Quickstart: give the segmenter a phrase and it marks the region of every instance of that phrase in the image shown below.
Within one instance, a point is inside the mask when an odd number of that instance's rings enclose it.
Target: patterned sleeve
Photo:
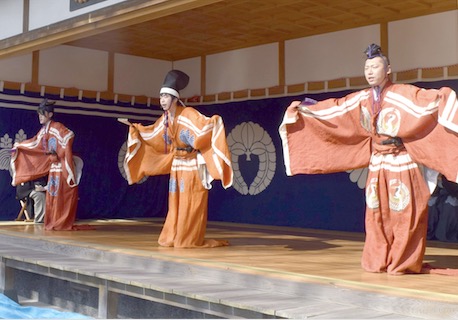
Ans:
[[[286,113],[279,129],[279,133],[282,140],[285,166],[287,175],[327,173],[337,172],[364,167],[368,165],[370,157],[370,133],[364,125],[361,102],[367,99],[367,91],[360,91],[339,99],[328,99],[307,107],[301,107],[300,111],[295,118],[289,118]]]
[[[192,133],[194,140],[191,145],[200,152],[205,160],[206,165],[209,172],[214,179],[221,180],[223,187],[227,188],[232,185],[233,175],[231,160],[231,156],[226,139],[225,129],[222,117],[218,115],[214,115],[211,117],[206,117],[193,108],[187,107],[182,113],[178,121],[189,130],[188,132]],[[179,138],[183,141],[183,136]]]

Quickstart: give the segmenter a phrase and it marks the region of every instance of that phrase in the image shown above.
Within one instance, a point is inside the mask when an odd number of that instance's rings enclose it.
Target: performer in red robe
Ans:
[[[458,182],[458,104],[455,92],[449,88],[427,90],[406,84],[392,84],[389,78],[391,71],[389,61],[378,46],[373,44],[366,50],[365,77],[371,87],[348,95],[342,98],[304,103],[296,101],[289,106],[279,130],[283,144],[285,166],[288,175],[338,172],[365,167],[370,168],[366,185],[366,239],[362,256],[362,267],[368,272],[386,272],[392,275],[421,272],[427,233],[427,207],[430,191],[425,180],[425,170],[433,169],[435,173],[440,172],[450,181]]]
[[[131,124],[124,119],[119,120],[130,125],[128,140],[128,148],[125,159],[124,166],[129,184],[134,184],[146,176],[170,174],[169,187],[168,211],[164,225],[158,241],[159,245],[167,247],[189,248],[198,247],[215,247],[229,245],[226,240],[205,239],[208,205],[208,193],[213,179],[221,180],[223,187],[228,189],[232,184],[233,174],[231,164],[230,152],[227,144],[224,125],[221,117],[217,115],[206,117],[193,108],[178,104],[179,100],[179,91],[187,85],[189,78],[186,74],[178,70],[172,70],[167,75],[163,86],[160,92],[160,103],[165,113],[153,124],[146,127],[140,124]]]
[[[37,110],[40,123],[42,127],[35,137],[19,143],[15,143],[11,160],[11,164],[13,175],[12,185],[15,186],[23,182],[30,181],[48,175],[48,182],[46,188],[46,210],[44,224],[46,230],[73,230],[77,228],[74,224],[76,216],[78,197],[78,184],[81,176],[82,160],[76,157],[79,170],[75,169],[75,159],[72,152],[72,147],[74,139],[74,133],[62,124],[52,120],[54,113],[53,104],[44,99]]]

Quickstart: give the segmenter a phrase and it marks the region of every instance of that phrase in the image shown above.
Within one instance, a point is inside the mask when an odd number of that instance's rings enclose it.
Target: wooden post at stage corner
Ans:
[[[15,271],[14,269],[7,266],[5,261],[3,257],[1,262],[0,269],[0,292],[9,298],[17,303],[19,303],[17,292],[15,288]]]

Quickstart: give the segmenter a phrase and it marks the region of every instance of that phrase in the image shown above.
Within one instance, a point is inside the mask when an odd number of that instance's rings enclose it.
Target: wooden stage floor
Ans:
[[[200,249],[180,249],[159,247],[157,241],[162,225],[162,219],[148,219],[146,220],[101,220],[81,221],[80,224],[89,224],[95,226],[96,230],[64,232],[45,231],[40,224],[17,222],[0,222],[0,233],[34,239],[40,239],[109,251],[170,260],[216,268],[229,269],[249,274],[263,275],[298,281],[333,284],[340,287],[353,288],[396,296],[419,298],[435,301],[458,303],[458,277],[433,274],[390,276],[386,274],[374,274],[365,272],[359,267],[364,238],[364,234],[269,226],[236,224],[232,223],[210,222],[207,228],[207,238],[227,239],[231,245],[227,247]],[[430,241],[427,248],[424,262],[440,267],[458,269],[458,244]]]

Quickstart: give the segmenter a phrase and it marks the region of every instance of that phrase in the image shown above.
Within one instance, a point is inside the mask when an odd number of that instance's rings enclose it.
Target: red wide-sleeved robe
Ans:
[[[303,106],[295,117],[290,117],[286,114],[279,130],[282,140],[287,175],[340,172],[365,167],[370,168],[366,185],[366,239],[362,257],[362,267],[369,272],[387,272],[391,274],[416,273],[421,271],[427,228],[427,202],[431,193],[424,179],[424,167],[440,172],[452,181],[458,182],[458,105],[455,92],[449,88],[425,90],[411,85],[387,83],[382,91],[379,104],[374,102],[372,88],[353,93],[339,99],[328,99],[307,107]],[[398,146],[383,142],[391,137],[399,137],[403,143]]]
[[[128,148],[125,159],[124,166],[129,184],[135,183],[147,176],[170,174],[169,187],[169,208],[163,228],[158,241],[161,246],[188,248],[193,247],[213,247],[227,245],[226,241],[204,239],[206,230],[208,202],[208,190],[213,179],[221,180],[223,187],[228,189],[232,184],[233,174],[231,164],[230,152],[227,145],[224,125],[221,117],[216,115],[210,118],[203,115],[193,108],[177,106],[175,118],[168,126],[166,135],[164,131],[164,114],[153,125],[145,126],[137,123],[130,126],[128,138]]]
[[[46,203],[45,218],[44,222],[46,230],[75,230],[74,224],[76,216],[78,197],[78,185],[81,173],[76,170],[73,156],[72,147],[74,139],[74,133],[59,122],[50,121],[41,128],[37,135],[32,138],[19,143],[15,144],[15,151],[12,156],[11,160],[11,164],[13,175],[12,185],[15,186],[20,183],[33,180],[48,175],[48,180],[46,196]]]

